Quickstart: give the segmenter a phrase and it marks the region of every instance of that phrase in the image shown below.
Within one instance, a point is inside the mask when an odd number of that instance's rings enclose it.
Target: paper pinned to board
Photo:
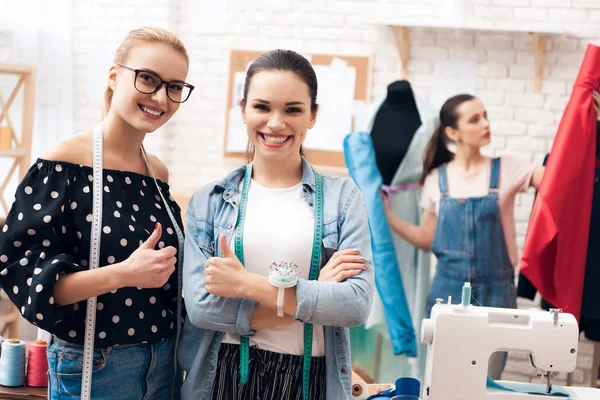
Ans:
[[[329,151],[343,151],[343,139],[352,129],[352,120],[355,106],[356,68],[348,66],[346,61],[334,57],[329,65],[313,65],[319,84],[319,90],[317,98],[319,109],[316,125],[309,132],[304,144],[305,148]]]
[[[438,61],[434,63],[434,68],[432,76],[430,103],[439,109],[447,99],[458,94],[465,93],[475,95],[476,89],[476,63],[472,62],[454,61]]]

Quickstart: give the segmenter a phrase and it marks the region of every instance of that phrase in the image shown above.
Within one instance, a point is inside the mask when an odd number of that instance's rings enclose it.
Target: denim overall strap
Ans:
[[[497,192],[499,188],[500,172],[500,158],[498,157],[493,159],[492,158],[491,166],[490,187],[490,192],[495,191],[493,192]]]
[[[438,171],[439,177],[438,182],[439,180],[439,189],[442,196],[447,196],[448,194],[448,190],[447,169],[447,164],[444,164],[439,167]]]

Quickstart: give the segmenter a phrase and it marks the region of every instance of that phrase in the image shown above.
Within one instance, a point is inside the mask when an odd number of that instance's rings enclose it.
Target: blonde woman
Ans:
[[[167,211],[168,207],[177,225],[181,225],[180,209],[169,195],[168,170],[156,156],[145,157],[142,145],[144,138],[167,122],[190,95],[193,86],[185,82],[188,71],[188,55],[181,41],[170,32],[157,28],[140,28],[130,32],[119,47],[109,71],[105,100],[105,118],[95,131],[101,138],[103,145],[103,212],[99,268],[89,271],[90,240],[93,186],[93,135],[91,131],[70,137],[50,148],[33,165],[17,189],[16,198],[0,238],[0,283],[27,320],[52,334],[48,350],[50,399],[75,399],[81,396],[82,361],[87,298],[97,296],[94,356],[91,397],[95,399],[171,399],[176,386],[174,362],[177,325],[178,282],[176,249],[178,245],[177,229]],[[167,202],[161,201],[159,187]]]

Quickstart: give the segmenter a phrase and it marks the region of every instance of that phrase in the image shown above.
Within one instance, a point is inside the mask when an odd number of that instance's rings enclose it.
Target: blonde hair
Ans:
[[[121,43],[116,52],[113,62],[124,64],[132,50],[137,46],[143,44],[162,44],[177,51],[184,57],[189,66],[189,57],[184,45],[176,35],[164,29],[156,27],[142,27],[137,29],[130,31]],[[110,110],[113,95],[113,91],[108,83],[104,93],[103,113],[104,118]]]

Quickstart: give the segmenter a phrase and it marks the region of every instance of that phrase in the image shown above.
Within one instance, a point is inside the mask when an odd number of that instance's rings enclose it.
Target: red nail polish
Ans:
[[[159,226],[159,225],[158,221],[155,225],[155,230],[157,230]]]

